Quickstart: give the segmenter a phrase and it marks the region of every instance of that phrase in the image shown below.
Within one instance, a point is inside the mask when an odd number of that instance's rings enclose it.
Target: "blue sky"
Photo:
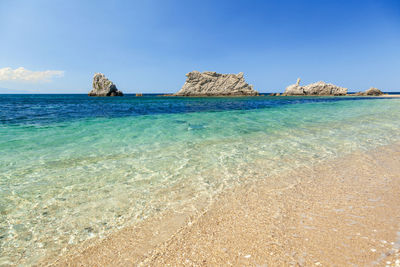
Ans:
[[[176,92],[186,80],[185,74],[193,70],[232,73],[244,72],[246,80],[261,92],[280,92],[300,76],[304,84],[322,80],[346,87],[351,91],[365,90],[372,86],[388,91],[400,91],[400,1],[339,0],[333,1],[320,0],[308,1],[208,1],[147,0],[137,1],[116,1],[0,0],[0,88],[0,92],[86,93],[90,90],[92,77],[95,72],[102,72],[108,77],[124,92]]]

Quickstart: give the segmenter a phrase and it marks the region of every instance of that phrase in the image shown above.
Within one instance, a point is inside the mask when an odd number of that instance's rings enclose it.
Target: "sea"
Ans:
[[[57,257],[71,247],[93,238],[102,238],[119,229],[136,224],[156,214],[188,205],[206,197],[210,199],[230,188],[251,181],[270,179],[279,174],[359,151],[365,151],[400,141],[400,98],[346,97],[286,97],[282,96],[185,98],[153,95],[114,97],[89,97],[83,94],[47,95],[2,95],[0,97],[0,266],[14,265],[27,266],[39,263],[45,257]]]

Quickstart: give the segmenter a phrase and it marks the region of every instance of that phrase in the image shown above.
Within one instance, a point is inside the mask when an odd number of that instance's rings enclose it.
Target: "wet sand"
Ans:
[[[199,214],[171,213],[150,219],[134,227],[128,227],[103,240],[95,240],[71,251],[66,255],[56,260],[52,265],[69,266],[212,266],[220,265],[247,266],[348,266],[354,265],[365,266],[400,266],[400,144],[377,148],[371,151],[356,153],[305,169],[305,168],[261,182],[248,183],[223,194],[210,207],[198,205]]]

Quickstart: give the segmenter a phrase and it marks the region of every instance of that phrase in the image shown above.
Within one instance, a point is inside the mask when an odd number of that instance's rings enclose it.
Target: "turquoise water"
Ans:
[[[291,97],[215,98],[159,98],[155,97],[135,98],[91,99],[85,96],[0,96],[0,254],[0,264],[33,264],[44,256],[58,255],[67,247],[97,236],[104,236],[111,231],[142,220],[155,213],[184,206],[204,197],[208,199],[225,189],[249,180],[268,179],[276,174],[360,150],[366,150],[400,140],[400,99],[381,99],[338,97],[319,97],[311,98]]]

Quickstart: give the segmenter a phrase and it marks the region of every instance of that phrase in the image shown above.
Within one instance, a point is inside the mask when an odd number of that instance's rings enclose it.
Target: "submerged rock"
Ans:
[[[246,83],[243,76],[242,72],[238,74],[221,74],[214,72],[205,72],[201,73],[197,71],[194,71],[186,74],[187,78],[185,83],[182,88],[178,92],[173,95],[178,96],[255,96],[260,94],[257,91],[253,89],[253,86]]]
[[[372,87],[371,88],[367,90],[364,92],[359,92],[354,94],[354,95],[361,96],[379,96],[385,94],[380,90],[376,88]]]
[[[113,83],[108,79],[106,78],[104,74],[100,73],[96,73],[93,78],[93,85],[92,83],[93,89],[87,94],[90,96],[123,96],[122,92],[118,90],[114,83]]]
[[[347,93],[347,88],[340,87],[338,86],[321,81],[304,86],[300,86],[300,79],[298,79],[296,84],[291,85],[287,87],[283,95],[346,95]]]

